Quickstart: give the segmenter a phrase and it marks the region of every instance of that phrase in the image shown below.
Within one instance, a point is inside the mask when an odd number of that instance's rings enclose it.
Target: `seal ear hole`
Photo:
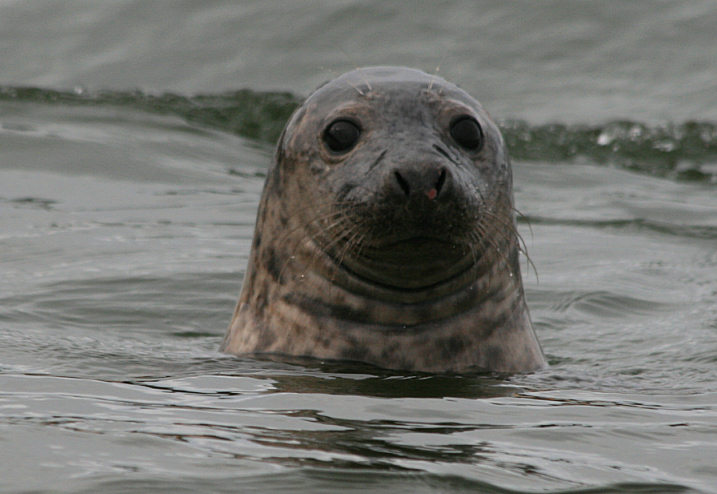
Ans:
[[[484,141],[482,129],[480,125],[475,118],[469,115],[462,115],[454,119],[450,125],[450,133],[452,138],[463,148],[473,151],[477,151],[481,149]]]
[[[323,141],[330,150],[337,153],[343,153],[347,152],[355,146],[358,141],[361,134],[361,130],[357,124],[349,120],[343,119],[339,119],[330,123],[326,128],[323,134]]]

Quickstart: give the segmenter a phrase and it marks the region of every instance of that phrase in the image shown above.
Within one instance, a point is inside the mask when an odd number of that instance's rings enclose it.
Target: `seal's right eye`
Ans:
[[[324,132],[323,137],[324,142],[331,151],[341,153],[346,152],[355,146],[360,136],[361,130],[356,124],[348,120],[336,120],[329,125]]]
[[[473,117],[466,115],[455,118],[450,126],[450,133],[454,140],[461,146],[469,150],[474,151],[480,150],[483,144],[483,133],[480,125]]]

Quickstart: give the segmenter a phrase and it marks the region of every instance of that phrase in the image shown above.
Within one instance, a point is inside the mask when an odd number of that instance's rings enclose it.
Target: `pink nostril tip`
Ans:
[[[434,187],[427,192],[426,193],[426,194],[430,201],[436,198],[438,192],[437,191]]]

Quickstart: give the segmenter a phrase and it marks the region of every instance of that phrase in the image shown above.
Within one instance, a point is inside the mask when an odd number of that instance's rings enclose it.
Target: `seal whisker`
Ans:
[[[316,224],[321,231],[323,222],[332,220],[343,217],[341,211],[329,211],[322,213],[319,209],[319,214],[315,215],[308,221],[304,222],[300,222],[292,228],[286,229],[275,240],[276,245],[283,248],[282,250],[289,252],[293,252],[297,250],[298,246],[309,237],[306,235],[305,231],[310,224]],[[279,273],[279,279],[288,267],[291,260],[293,260],[291,254],[283,257],[283,263]],[[293,241],[286,245],[289,240],[293,237],[296,232],[304,232],[303,235],[296,236]],[[301,211],[296,211],[290,218],[298,217]],[[326,204],[323,209],[330,205]]]
[[[448,54],[444,54],[437,65],[431,77],[427,90],[430,92],[431,91],[434,84],[434,83],[438,81],[438,75],[440,71],[440,68]]]
[[[329,212],[320,214],[313,217],[309,220],[304,222],[298,222],[294,227],[283,230],[280,235],[276,238],[277,242],[281,243],[298,231],[304,230],[309,226],[314,223],[320,224],[320,222],[333,219],[333,218],[342,216],[340,212]],[[298,211],[288,218],[287,222],[290,222],[293,218],[300,217],[301,211]]]
[[[354,249],[355,240],[360,233],[349,226],[346,218],[342,217],[331,225],[331,229],[336,229],[333,233],[334,237],[331,242],[322,245],[321,251],[314,251],[311,260],[311,265],[315,265],[322,253],[327,255],[335,261],[337,265],[342,265],[344,256],[350,251]],[[338,254],[332,254],[331,252],[338,244],[343,244]]]
[[[344,243],[343,248],[339,254],[336,259],[338,265],[342,265],[346,255],[355,249],[355,245],[360,245],[361,240],[363,235],[360,231],[354,230],[350,231]]]
[[[365,97],[366,95],[357,85],[351,84],[351,87],[357,91],[360,95]]]
[[[340,229],[338,228],[343,227],[346,220],[339,215],[326,214],[323,218],[339,217],[339,220],[326,227],[319,226],[320,230],[326,232],[338,229],[338,231],[333,233],[334,238],[328,243],[324,243],[317,237],[313,237],[314,240],[318,240],[322,250],[316,250],[312,251],[310,258],[306,261],[310,264],[306,267],[313,269],[318,261],[322,253],[330,255],[330,251],[333,247],[349,238],[351,234],[351,230],[346,228]],[[302,242],[312,239],[309,235],[304,235],[297,238],[294,246],[288,251],[295,251]],[[288,268],[290,259],[291,261],[293,256],[289,256],[285,261],[282,267],[280,278],[284,271],[284,268]],[[317,222],[317,219],[309,223]]]
[[[490,225],[485,223],[481,223],[476,230],[479,234],[479,240],[484,248],[484,251],[488,250],[498,256],[504,266],[512,272],[509,260],[506,253],[508,249],[499,242],[499,240],[504,240],[509,238],[504,232],[497,230]]]
[[[536,277],[536,281],[539,285],[539,274],[536,266],[532,260],[528,252],[527,245],[523,237],[519,233],[516,228],[516,233],[518,237],[521,244],[520,248],[522,253],[526,256],[526,269],[532,269]],[[525,215],[519,210],[513,206],[513,210],[519,217],[523,218],[523,219],[528,227],[531,238],[534,238],[534,233],[529,218]]]
[[[519,217],[523,219],[528,227],[530,234],[532,239],[534,235],[533,229],[532,231],[532,226],[528,217],[521,212],[521,211],[514,207],[512,207],[512,209],[518,216]]]
[[[499,222],[503,228],[510,230],[510,234],[514,235],[518,241],[518,250],[525,256],[527,265],[528,268],[532,268],[536,276],[536,281],[539,282],[539,275],[537,271],[537,268],[529,255],[526,243],[523,237],[518,230],[513,220],[509,220],[501,216],[495,214],[486,210],[485,214],[497,222]],[[514,208],[512,208],[513,211],[518,211]]]

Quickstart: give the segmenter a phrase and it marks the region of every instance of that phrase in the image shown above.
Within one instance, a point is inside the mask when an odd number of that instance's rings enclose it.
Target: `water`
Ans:
[[[0,265],[0,492],[717,492],[717,81],[716,8],[712,2],[432,2],[414,6],[387,2],[262,2],[0,2]],[[401,64],[438,72],[476,95],[500,122],[513,156],[520,229],[538,273],[524,268],[527,296],[537,331],[552,366],[543,372],[512,377],[397,373],[357,364],[292,360],[260,361],[217,353],[241,285],[260,191],[276,138],[289,112],[319,83],[357,65]]]

